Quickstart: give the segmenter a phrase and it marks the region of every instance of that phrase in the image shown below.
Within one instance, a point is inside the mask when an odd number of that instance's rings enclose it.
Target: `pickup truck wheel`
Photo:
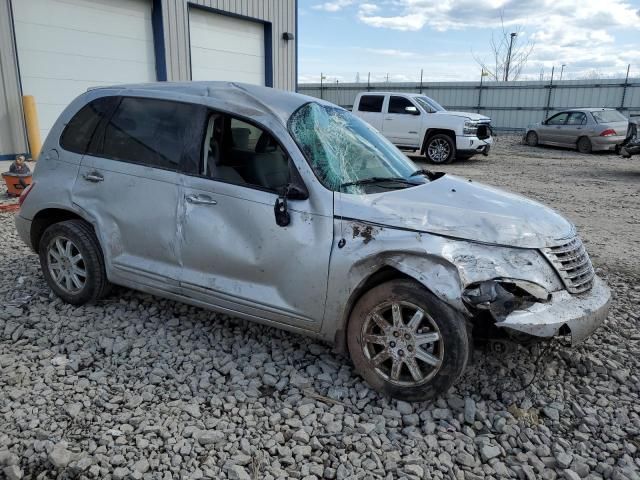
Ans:
[[[586,154],[590,154],[592,151],[592,146],[591,142],[588,137],[582,137],[578,138],[577,146],[577,150],[581,153]]]
[[[432,163],[437,164],[443,164],[450,163],[455,158],[456,152],[455,143],[449,135],[441,134],[436,134],[429,138],[426,144],[425,151],[427,159]]]
[[[46,281],[55,294],[68,303],[75,305],[81,305],[94,302],[106,295],[111,287],[106,276],[102,252],[92,228],[85,222],[80,220],[70,220],[54,224],[47,228],[40,239],[39,248],[39,255],[42,271]]]
[[[533,147],[537,146],[539,141],[537,133],[533,131],[531,131],[527,133],[526,140],[527,145]]]
[[[412,401],[420,401],[430,399],[448,390],[464,371],[469,356],[470,342],[464,317],[449,307],[418,283],[408,280],[394,280],[373,288],[361,297],[352,311],[347,330],[349,351],[357,371],[373,389],[395,398]]]

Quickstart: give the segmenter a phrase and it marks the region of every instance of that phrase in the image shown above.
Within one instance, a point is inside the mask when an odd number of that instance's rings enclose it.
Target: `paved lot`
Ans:
[[[446,396],[426,405],[390,401],[371,391],[352,371],[348,360],[305,338],[120,288],[97,306],[77,308],[65,305],[50,294],[39,271],[37,257],[19,242],[12,225],[13,214],[0,214],[0,467],[8,478],[247,478],[408,478],[633,479],[640,478],[640,332],[640,259],[637,242],[640,238],[640,160],[628,161],[609,155],[584,156],[561,150],[520,146],[514,137],[501,137],[491,155],[443,167],[446,171],[529,195],[558,209],[577,224],[595,263],[616,293],[608,323],[583,345],[573,349],[557,345],[546,352],[531,386],[521,389],[533,376],[536,350],[521,349],[503,356],[478,351],[462,382]]]

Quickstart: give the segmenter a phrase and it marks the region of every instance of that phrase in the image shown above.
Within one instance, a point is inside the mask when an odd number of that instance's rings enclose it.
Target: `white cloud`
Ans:
[[[368,48],[363,49],[369,53],[385,56],[397,57],[398,58],[412,58],[417,56],[417,54],[413,52],[406,51],[395,49],[386,49]]]
[[[348,6],[354,3],[354,0],[335,0],[333,1],[326,2],[319,4],[315,5],[311,8],[318,10],[323,10],[329,12],[335,12],[339,11]]]
[[[538,0],[534,2],[518,0],[395,0],[386,5],[391,7],[370,11],[360,6],[357,18],[365,24],[379,28],[403,31],[417,31],[427,28],[442,32],[450,30],[477,29],[500,29],[502,19],[507,29],[517,25],[523,30],[518,38],[522,41],[534,41],[535,47],[529,62],[530,69],[560,63],[587,65],[600,65],[604,68],[615,69],[634,61],[637,57],[638,46],[628,49],[622,49],[615,43],[615,34],[622,30],[639,30],[640,26],[637,3],[626,0],[568,0]],[[479,40],[479,44],[473,46],[474,51],[487,47],[489,38]]]
[[[370,15],[378,11],[380,7],[378,5],[370,3],[363,3],[359,5],[359,10],[362,14],[369,15]],[[639,14],[640,16],[640,12],[639,10]]]

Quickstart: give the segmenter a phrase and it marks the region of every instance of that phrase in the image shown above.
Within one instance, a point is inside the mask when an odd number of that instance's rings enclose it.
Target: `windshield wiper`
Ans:
[[[400,177],[370,177],[350,182],[342,183],[340,186],[341,189],[345,187],[359,185],[363,185],[381,183],[399,183],[407,185],[415,186],[415,183],[411,182],[404,178]]]
[[[409,178],[414,177],[419,175],[423,175],[430,179],[431,180],[435,180],[446,174],[443,172],[435,172],[425,169],[421,169],[412,173]]]

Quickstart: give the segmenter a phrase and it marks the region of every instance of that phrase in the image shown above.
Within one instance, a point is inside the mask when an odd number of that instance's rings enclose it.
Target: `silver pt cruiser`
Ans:
[[[39,254],[43,274],[54,293],[75,306],[98,300],[117,284],[326,340],[349,353],[358,372],[378,391],[407,400],[424,400],[448,389],[466,368],[472,337],[501,336],[523,341],[569,334],[574,343],[585,339],[606,318],[611,292],[596,274],[573,225],[549,208],[525,198],[453,176],[421,170],[368,125],[345,110],[318,99],[262,87],[230,83],[193,83],[118,86],[91,90],[74,100],[61,115],[46,139],[31,187],[23,195],[16,225],[22,239]]]

